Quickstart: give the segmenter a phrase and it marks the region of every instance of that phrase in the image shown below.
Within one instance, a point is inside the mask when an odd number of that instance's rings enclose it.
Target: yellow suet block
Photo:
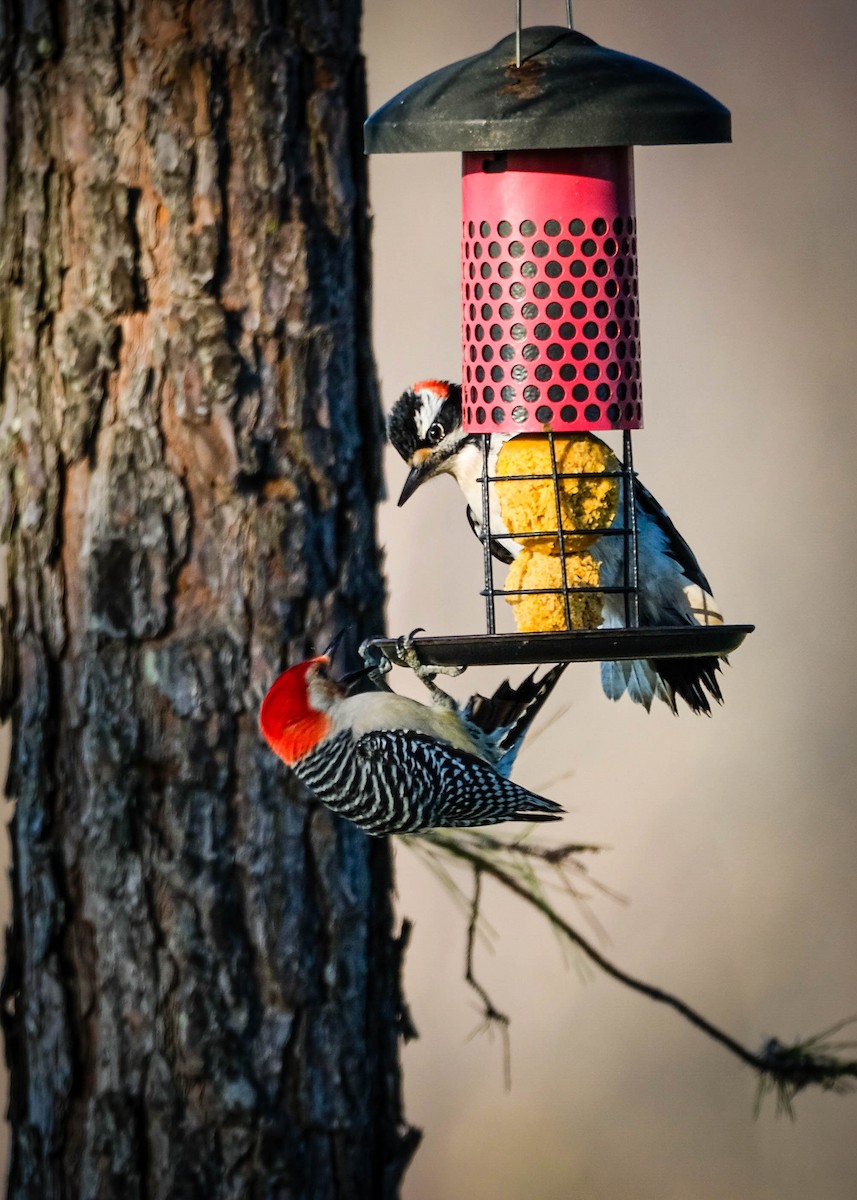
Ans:
[[[537,594],[524,596],[507,596],[507,601],[512,607],[519,632],[540,632],[559,631],[567,629],[564,602],[561,594]],[[506,590],[547,588],[562,589],[562,563],[559,555],[549,555],[525,548],[510,568],[505,584]],[[595,593],[569,593],[569,604],[573,629],[590,629],[599,627],[602,617],[602,596]],[[571,588],[577,585],[599,586],[600,578],[600,563],[587,552],[567,556],[565,560],[567,585]]]
[[[517,538],[525,548],[547,554],[558,554],[560,549],[557,533],[557,511],[553,480],[546,478],[504,482],[498,480],[496,487],[502,518],[512,536],[529,533],[546,533],[544,538]],[[618,479],[567,478],[559,480],[559,489],[563,531],[610,527],[616,515],[619,492]],[[608,446],[587,433],[558,435],[554,439],[558,473],[578,471],[597,472],[619,470],[619,462]],[[520,475],[550,475],[552,466],[549,441],[546,436],[519,435],[506,442],[499,452],[496,471],[497,476]],[[566,553],[580,551],[593,542],[593,538],[577,536],[565,539]]]

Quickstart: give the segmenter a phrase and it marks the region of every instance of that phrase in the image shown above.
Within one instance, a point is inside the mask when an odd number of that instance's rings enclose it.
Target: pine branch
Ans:
[[[499,1028],[503,1047],[504,1080],[506,1091],[511,1089],[511,1050],[509,1034],[510,1017],[495,1006],[488,992],[475,976],[474,969],[474,953],[477,930],[480,918],[481,886],[481,872],[478,868],[474,870],[474,890],[468,927],[465,966],[465,980],[476,992],[482,1003],[485,1022],[484,1028]]]
[[[853,1048],[855,1043],[832,1043],[829,1038],[857,1020],[854,1016],[815,1036],[788,1045],[770,1037],[758,1053],[749,1050],[672,993],[634,977],[614,964],[558,912],[545,894],[533,863],[546,865],[558,873],[573,896],[578,897],[567,878],[568,867],[583,870],[575,855],[600,848],[586,845],[546,846],[522,841],[508,842],[484,833],[445,830],[403,839],[415,850],[431,846],[435,856],[439,852],[469,866],[474,876],[474,894],[470,906],[465,977],[482,999],[486,1022],[503,1024],[505,1048],[508,1044],[508,1017],[499,1011],[473,975],[473,950],[480,917],[481,878],[488,875],[542,914],[554,930],[610,977],[630,989],[673,1009],[707,1036],[717,1042],[760,1076],[756,1112],[769,1092],[776,1092],[778,1111],[793,1116],[792,1102],[798,1093],[811,1085],[842,1094],[853,1089],[857,1080],[857,1061],[838,1057],[842,1052]]]

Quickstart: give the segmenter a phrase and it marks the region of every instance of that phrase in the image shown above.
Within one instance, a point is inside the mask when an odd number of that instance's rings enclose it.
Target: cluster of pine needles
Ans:
[[[505,1083],[510,1086],[510,1017],[497,1006],[475,972],[475,951],[479,937],[489,945],[495,936],[482,911],[482,885],[484,878],[491,878],[545,917],[564,949],[570,946],[581,952],[587,961],[621,984],[660,1003],[667,1005],[754,1070],[759,1079],[756,1114],[769,1094],[775,1095],[777,1113],[794,1117],[793,1099],[809,1086],[842,1094],[852,1089],[857,1081],[857,1060],[844,1056],[857,1048],[857,1043],[837,1040],[837,1035],[857,1020],[855,1015],[814,1036],[785,1043],[774,1037],[768,1038],[757,1053],[748,1049],[671,993],[631,976],[606,958],[558,909],[563,897],[576,903],[589,920],[593,921],[581,883],[608,891],[590,877],[582,856],[599,852],[600,846],[577,844],[548,845],[532,840],[532,827],[511,841],[478,830],[437,830],[418,836],[408,835],[401,839],[421,858],[460,904],[467,920],[465,980],[478,996],[485,1028],[498,1031],[502,1040]],[[458,880],[462,869],[469,877],[471,888],[467,892]]]

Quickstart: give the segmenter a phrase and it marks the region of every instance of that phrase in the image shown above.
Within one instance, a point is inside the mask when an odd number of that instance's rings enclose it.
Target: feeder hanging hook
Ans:
[[[519,69],[521,65],[521,41],[522,19],[522,6],[523,0],[516,0],[516,67]],[[567,27],[571,30],[573,26],[572,0],[566,0],[566,9]]]

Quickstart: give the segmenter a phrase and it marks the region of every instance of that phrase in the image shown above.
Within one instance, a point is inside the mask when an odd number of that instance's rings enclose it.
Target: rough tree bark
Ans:
[[[379,492],[379,417],[369,340],[366,184],[359,137],[365,102],[357,0],[65,0],[0,0],[0,77],[6,121],[6,189],[0,264],[1,517],[10,588],[3,618],[2,712],[12,720],[14,922],[8,940],[3,1012],[11,1077],[12,1198],[393,1197],[414,1139],[402,1122],[398,1072],[399,948],[391,933],[389,846],[369,839],[307,802],[257,736],[257,704],[277,671],[348,624],[355,639],[381,626],[383,597],[373,511]]]

